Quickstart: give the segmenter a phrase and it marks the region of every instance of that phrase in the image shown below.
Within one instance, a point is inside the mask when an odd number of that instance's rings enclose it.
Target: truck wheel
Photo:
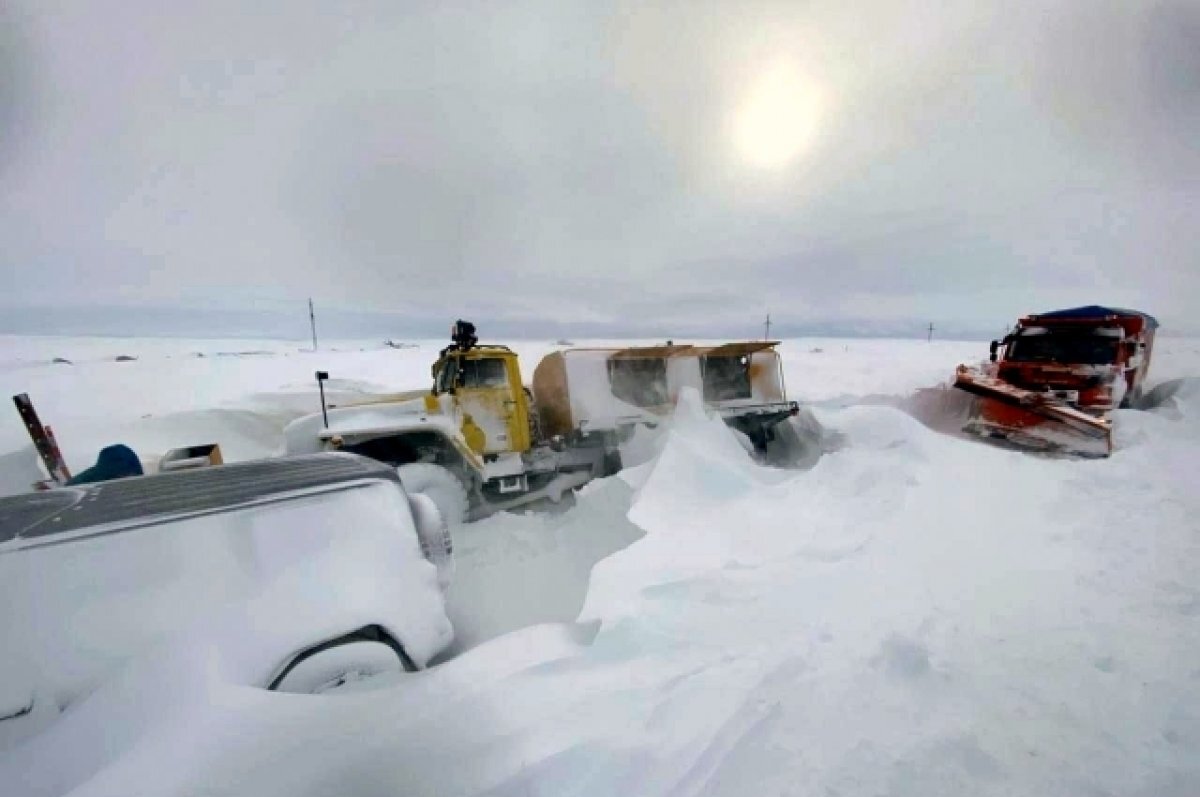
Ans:
[[[451,526],[459,525],[465,520],[468,509],[468,496],[466,488],[458,477],[448,469],[438,465],[427,463],[411,463],[398,466],[397,472],[406,491],[427,496],[434,502],[446,523]]]
[[[298,662],[274,687],[274,691],[303,694],[322,694],[347,684],[384,673],[404,671],[403,664],[394,651],[384,643],[372,641],[358,641],[330,648]]]

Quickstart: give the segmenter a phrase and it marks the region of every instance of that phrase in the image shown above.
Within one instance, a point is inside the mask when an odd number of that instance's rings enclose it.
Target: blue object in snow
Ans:
[[[101,449],[96,464],[81,472],[67,482],[68,486],[94,483],[134,476],[144,475],[143,467],[136,453],[126,445],[116,444]]]

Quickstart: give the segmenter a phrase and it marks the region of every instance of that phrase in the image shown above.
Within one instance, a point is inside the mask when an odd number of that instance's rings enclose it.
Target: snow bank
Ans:
[[[756,467],[732,434],[688,400],[664,436],[646,442],[647,462],[584,491],[574,508],[553,518],[504,515],[473,527],[463,540],[451,612],[467,631],[470,650],[426,673],[366,682],[362,693],[313,697],[261,693],[182,670],[170,694],[152,677],[115,685],[105,712],[111,735],[63,717],[63,737],[0,757],[0,779],[17,794],[123,795],[128,793],[297,795],[760,794],[1194,794],[1200,792],[1200,613],[1197,469],[1200,465],[1200,397],[1188,389],[1153,411],[1117,413],[1118,450],[1109,460],[1076,462],[1025,455],[934,432],[897,407],[827,404],[814,410],[819,421],[841,435],[841,445],[806,472],[783,472]],[[868,353],[825,351],[787,359],[789,390],[817,397],[906,394],[949,377],[957,360],[979,359],[975,343],[961,359],[919,342],[863,342]],[[1200,373],[1200,352],[1192,342],[1163,339],[1155,361],[1156,380]],[[72,757],[93,762],[90,769],[68,765]]]
[[[1193,474],[1199,457],[1200,402],[1182,408],[1189,420],[1134,443],[1109,463],[1067,463],[1022,456],[937,436],[893,409],[858,408],[827,416],[848,437],[848,447],[782,485],[755,478],[733,452],[715,468],[704,464],[713,448],[691,449],[700,436],[673,438],[630,511],[648,537],[598,566],[583,617],[603,620],[591,655],[642,664],[647,704],[634,712],[635,747],[654,749],[653,765],[638,773],[619,765],[639,793],[781,793],[803,781],[816,793],[974,794],[1191,793],[1200,783],[1200,687],[1193,662],[1200,643],[1194,620],[1200,594],[1185,580],[1197,557],[1195,519],[1199,504],[1176,474],[1186,458]],[[718,499],[708,478],[694,479],[694,467],[722,482]]]
[[[533,512],[526,514],[501,513],[454,530],[456,570],[454,580],[447,593],[447,610],[456,631],[452,655],[467,650],[487,640],[524,627],[545,623],[574,621],[587,596],[590,573],[595,564],[643,536],[643,531],[626,518],[633,490],[622,480],[613,478],[594,482],[581,490],[572,508],[561,513]]]

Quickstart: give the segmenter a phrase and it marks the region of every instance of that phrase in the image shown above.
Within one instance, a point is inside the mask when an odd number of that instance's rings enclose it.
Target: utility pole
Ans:
[[[770,340],[770,336],[771,320],[769,312],[766,317],[765,324],[765,336],[764,340]]]
[[[932,335],[935,328],[933,323],[931,321],[928,326],[928,335],[927,342],[932,342]]]
[[[310,323],[311,327],[313,347],[313,352],[317,351],[318,347],[317,336],[315,322],[315,313],[312,299],[309,298]]]

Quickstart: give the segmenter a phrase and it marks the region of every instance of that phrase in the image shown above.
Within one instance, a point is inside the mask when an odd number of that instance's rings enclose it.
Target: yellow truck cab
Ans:
[[[524,389],[517,355],[505,346],[488,345],[473,347],[465,351],[455,347],[444,350],[433,367],[433,397],[450,396],[463,414],[465,436],[471,449],[482,455],[527,452],[532,446],[529,401]]]

